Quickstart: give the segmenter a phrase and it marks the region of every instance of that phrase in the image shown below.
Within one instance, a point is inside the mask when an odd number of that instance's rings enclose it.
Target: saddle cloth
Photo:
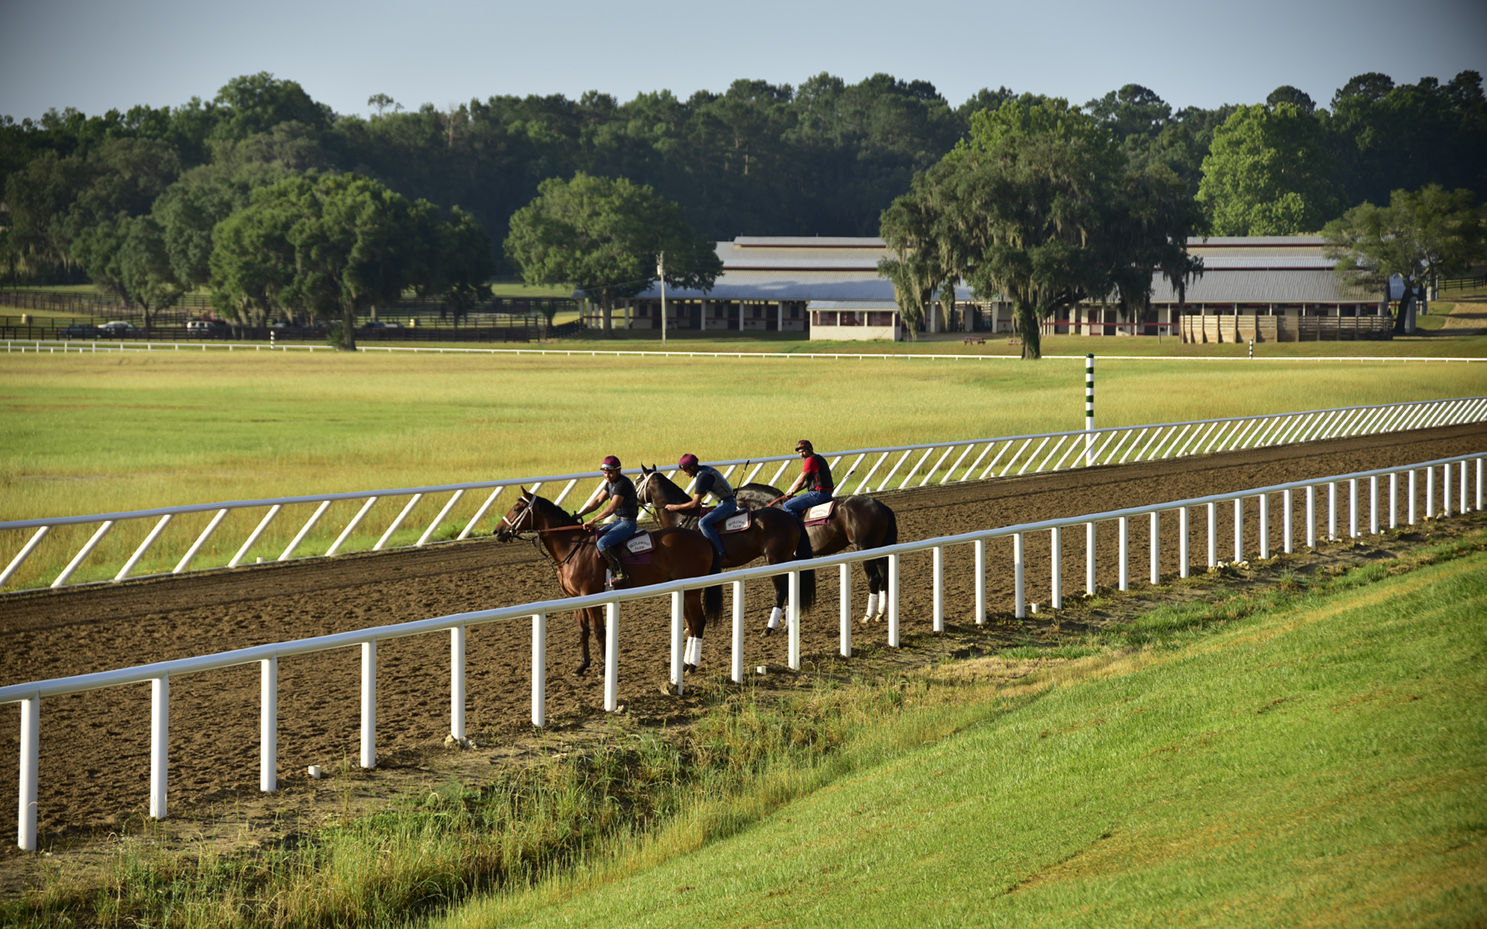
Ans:
[[[804,513],[803,521],[806,526],[818,526],[827,522],[831,517],[837,501],[834,499],[810,508]]]
[[[623,546],[624,550],[621,557],[627,561],[639,561],[643,556],[643,563],[649,563],[649,555],[654,549],[654,541],[650,532],[646,531],[641,531],[626,541]]]
[[[741,509],[733,515],[724,520],[723,524],[717,528],[720,534],[724,534],[742,531],[749,529],[751,525],[751,510]],[[702,512],[709,512],[713,509],[709,507]]]

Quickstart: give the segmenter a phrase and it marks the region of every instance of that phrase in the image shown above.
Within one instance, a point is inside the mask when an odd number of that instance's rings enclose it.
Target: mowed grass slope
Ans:
[[[1487,729],[1481,709],[1487,681],[1487,554],[1479,553],[1388,580],[1382,566],[1357,573],[1358,586],[1334,594],[1302,596],[1173,649],[1157,648],[1090,659],[1034,698],[987,703],[979,721],[951,737],[861,771],[785,806],[752,828],[651,865],[599,863],[586,877],[468,906],[435,924],[442,927],[545,926],[1193,926],[1468,926],[1487,920]],[[1150,615],[1145,624],[1171,632],[1188,612]],[[692,821],[673,830],[703,836],[709,827]]]
[[[246,352],[54,355],[0,355],[0,521],[126,511],[164,506],[409,487],[590,471],[605,454],[618,454],[627,465],[673,463],[685,451],[707,460],[788,455],[796,439],[809,436],[822,451],[1069,430],[1084,426],[1083,359],[967,361],[912,358],[853,360],[533,355]],[[1122,425],[1481,394],[1484,372],[1468,364],[1379,362],[1202,363],[1164,360],[1097,361],[1097,424]],[[80,527],[54,531],[12,583],[48,583],[93,532]],[[77,581],[111,577],[151,528],[137,521],[118,524],[74,577]],[[169,571],[211,518],[206,514],[175,519],[134,573]],[[229,516],[197,557],[196,568],[225,564],[262,515],[244,510]],[[315,507],[308,504],[282,512],[248,557],[277,558]],[[359,508],[351,501],[334,504],[296,555],[321,553]],[[347,547],[366,547],[388,527],[407,499],[387,498],[373,509]],[[409,544],[435,518],[445,498],[426,496],[389,544]],[[437,538],[452,538],[486,498],[472,493],[454,510]],[[0,537],[6,562],[25,543]]]

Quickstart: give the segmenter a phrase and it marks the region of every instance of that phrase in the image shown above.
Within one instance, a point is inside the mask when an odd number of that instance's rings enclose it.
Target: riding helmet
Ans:
[[[609,455],[604,458],[600,468],[603,470],[621,470],[621,461],[614,455]]]
[[[699,464],[699,460],[694,454],[688,453],[682,456],[678,463],[678,467],[684,470],[697,467]]]

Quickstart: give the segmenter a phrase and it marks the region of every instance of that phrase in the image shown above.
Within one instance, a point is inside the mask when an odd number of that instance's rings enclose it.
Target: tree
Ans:
[[[1331,181],[1332,161],[1321,123],[1293,103],[1279,102],[1272,108],[1262,105],[1244,106],[1236,110],[1215,134],[1208,156],[1203,159],[1203,177],[1196,197],[1209,211],[1211,232],[1224,236],[1290,235],[1318,230],[1337,208],[1337,195]]]
[[[1042,101],[1018,100],[972,116],[971,135],[927,175],[908,202],[928,213],[903,225],[923,238],[926,264],[940,264],[939,284],[964,278],[980,297],[999,297],[1013,303],[1015,328],[1022,338],[1024,359],[1041,356],[1039,322],[1086,299],[1105,300],[1114,294],[1125,310],[1148,302],[1154,266],[1179,286],[1200,268],[1184,251],[1193,216],[1179,178],[1163,165],[1132,172],[1111,132],[1064,100]],[[927,225],[934,231],[928,237],[918,232]],[[893,226],[895,209],[884,214]],[[885,240],[900,234],[888,227]]]
[[[438,220],[435,206],[424,200],[410,201],[378,182],[352,174],[294,176],[254,192],[249,206],[227,218],[216,230],[211,263],[214,302],[225,315],[258,326],[271,315],[340,320],[341,348],[355,350],[354,331],[358,315],[379,303],[397,300],[409,287],[427,294],[480,283],[469,278],[488,267],[467,254],[444,260],[452,242],[467,251],[479,232],[466,214],[458,214],[456,230]]]
[[[538,197],[512,216],[505,254],[519,265],[524,282],[531,285],[574,284],[604,310],[604,331],[610,332],[616,302],[644,292],[656,278],[657,256],[664,252],[667,285],[708,291],[723,269],[711,242],[695,233],[685,219],[679,206],[658,196],[649,186],[638,186],[625,179],[595,177],[579,172],[569,182],[555,177],[541,182]]]
[[[1387,208],[1365,202],[1325,226],[1328,256],[1338,261],[1336,272],[1341,279],[1382,290],[1393,276],[1399,276],[1404,286],[1393,328],[1398,335],[1414,331],[1414,308],[1429,283],[1461,272],[1487,256],[1487,225],[1471,191],[1462,188],[1449,192],[1434,184],[1418,191],[1394,190]]]

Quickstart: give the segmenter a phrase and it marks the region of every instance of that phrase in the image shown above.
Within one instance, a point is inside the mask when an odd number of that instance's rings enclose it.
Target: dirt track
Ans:
[[[530,545],[483,540],[428,549],[237,569],[186,577],[0,597],[0,685],[65,676],[559,596],[552,568]],[[902,541],[1241,489],[1487,450],[1487,427],[1476,426],[910,491],[882,497],[898,513]],[[47,700],[42,704],[39,824],[51,838],[115,827],[148,806],[149,687],[139,685]],[[259,679],[257,665],[171,680],[170,802],[174,811],[189,803],[257,800]],[[286,787],[302,781],[307,764],[345,771],[359,755],[359,651],[348,650],[280,661],[279,770]],[[378,767],[390,769],[439,747],[448,731],[448,636],[440,633],[378,644]],[[480,741],[498,743],[530,730],[530,623],[471,628],[467,645],[469,730]],[[669,669],[669,624],[663,604],[625,609],[621,626],[620,698],[644,719],[664,719],[676,698],[660,694]],[[575,679],[577,632],[567,615],[548,621],[549,729],[560,732],[598,714],[603,701],[602,672]],[[802,651],[808,662],[831,660],[838,647],[836,573],[822,573],[820,602],[803,626]],[[930,559],[928,554],[902,559],[901,617],[906,634],[926,632],[931,618]],[[761,637],[769,590],[762,582],[749,587],[744,665],[786,665],[786,637]],[[0,709],[0,756],[12,774],[0,779],[0,835],[15,836],[19,713],[15,705]],[[971,554],[965,546],[945,556],[947,623],[965,627],[973,616]],[[990,609],[1004,618],[1011,610],[1010,541],[988,546]],[[1050,554],[1046,534],[1028,539],[1028,600],[1047,601]],[[1066,597],[1084,592],[1084,536],[1065,532],[1062,572]],[[1096,574],[1100,586],[1116,585],[1115,524],[1100,525]],[[1144,519],[1133,521],[1130,543],[1132,587],[1147,578],[1148,528]],[[703,675],[725,675],[729,659],[725,627],[707,635]],[[1177,572],[1176,517],[1162,522],[1163,574]],[[1206,563],[1206,516],[1193,513],[1190,550],[1194,566]],[[1233,511],[1219,507],[1219,559],[1233,557]],[[886,628],[856,626],[858,650],[883,646]],[[854,577],[854,614],[861,614],[868,589],[860,567]],[[1272,546],[1280,548],[1280,500],[1272,505]],[[1249,558],[1258,554],[1252,521],[1245,547]],[[1297,544],[1304,540],[1299,494]],[[1317,516],[1325,533],[1325,503]]]

